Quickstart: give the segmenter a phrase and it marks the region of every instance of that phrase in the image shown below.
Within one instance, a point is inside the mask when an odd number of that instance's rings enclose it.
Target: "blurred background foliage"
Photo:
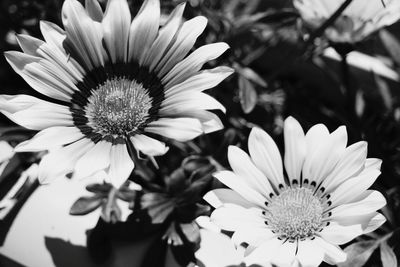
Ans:
[[[400,72],[400,23],[395,24],[371,36],[356,46],[356,50],[373,57],[384,63],[392,72],[388,75],[350,65],[348,85],[344,84],[339,60],[333,59],[325,54],[330,42],[318,37],[311,43],[306,41],[310,34],[290,0],[189,0],[184,15],[187,19],[197,15],[207,16],[209,22],[205,32],[197,41],[196,46],[219,41],[227,42],[231,48],[217,61],[209,65],[225,65],[233,67],[236,73],[210,92],[227,107],[227,115],[220,114],[226,127],[223,131],[200,137],[187,144],[178,144],[164,157],[158,160],[163,173],[172,173],[174,169],[180,166],[182,158],[195,154],[211,158],[223,166],[227,167],[226,151],[229,144],[246,147],[247,137],[251,127],[258,125],[272,135],[283,152],[282,126],[284,118],[290,115],[298,119],[305,130],[316,123],[324,123],[332,131],[342,124],[347,126],[350,144],[362,139],[369,142],[369,156],[383,159],[382,174],[373,187],[384,193],[388,200],[388,206],[382,211],[389,220],[381,229],[367,237],[361,237],[346,248],[353,257],[342,266],[394,266],[395,255],[400,256],[400,94],[399,76]],[[0,51],[19,50],[15,34],[24,33],[40,38],[39,20],[48,20],[61,26],[61,14],[62,0],[1,0],[0,5]],[[29,94],[39,96],[10,67],[4,57],[0,57],[0,76],[1,94]],[[21,129],[0,114],[0,138],[15,144],[30,137],[34,132]],[[162,8],[167,15],[181,0],[161,0]],[[132,14],[136,13],[143,2],[129,0]],[[356,98],[350,101],[345,94],[345,86],[351,86]],[[23,155],[18,160],[34,162],[33,158]],[[100,0],[104,8],[107,0]],[[170,155],[183,155],[177,158]]]

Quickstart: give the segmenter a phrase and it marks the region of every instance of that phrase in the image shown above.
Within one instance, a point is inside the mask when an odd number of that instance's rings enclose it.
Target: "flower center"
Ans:
[[[313,191],[307,188],[289,188],[273,198],[271,203],[268,206],[265,212],[266,222],[271,228],[272,231],[279,235],[280,238],[294,241],[295,240],[302,239],[313,236],[315,232],[321,229],[323,208],[319,199],[313,195]]]
[[[97,132],[103,135],[126,135],[136,131],[145,123],[149,116],[149,111],[152,106],[152,100],[147,89],[140,83],[135,80],[127,79],[123,77],[116,77],[118,78],[109,79],[97,87],[88,99],[88,103],[85,109],[86,115],[88,119],[88,124]]]

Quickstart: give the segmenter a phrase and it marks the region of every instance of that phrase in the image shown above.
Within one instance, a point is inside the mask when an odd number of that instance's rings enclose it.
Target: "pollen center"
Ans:
[[[319,199],[313,195],[313,193],[310,189],[304,188],[290,188],[273,198],[271,203],[268,206],[265,212],[266,222],[279,237],[283,239],[294,240],[308,238],[313,236],[315,232],[321,228],[323,208]]]
[[[140,83],[134,80],[123,78],[114,78],[106,81],[97,87],[88,99],[88,103],[85,109],[86,115],[88,119],[88,125],[92,127],[95,131],[103,135],[127,135],[136,131],[144,124],[149,117],[149,111],[152,106],[152,100],[147,89]]]

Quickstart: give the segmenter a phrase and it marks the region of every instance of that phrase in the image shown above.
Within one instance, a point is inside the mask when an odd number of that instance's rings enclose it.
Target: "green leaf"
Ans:
[[[387,243],[388,242],[382,242],[380,246],[381,259],[383,267],[397,267],[398,265],[396,256],[393,250]]]
[[[400,44],[399,40],[396,39],[396,37],[386,30],[381,30],[380,33],[380,37],[386,49],[392,58],[396,63],[396,64],[400,66]]]
[[[362,267],[368,260],[374,251],[379,245],[379,241],[375,240],[370,240],[366,241],[362,241],[354,243],[346,247],[344,250],[347,254],[347,259],[345,262],[338,264],[338,267]]]
[[[72,206],[69,213],[72,215],[85,215],[95,210],[102,205],[103,201],[102,197],[97,196],[94,196],[90,197],[82,197],[77,200]]]
[[[239,76],[239,97],[243,112],[247,114],[251,112],[253,110],[257,103],[257,93],[253,85],[250,81],[245,78],[241,76]]]

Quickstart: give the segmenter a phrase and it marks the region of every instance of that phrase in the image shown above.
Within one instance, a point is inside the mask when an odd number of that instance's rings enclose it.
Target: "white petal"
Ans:
[[[63,43],[66,37],[65,31],[59,27],[59,26],[54,23],[47,21],[40,21],[40,29],[45,41],[49,44],[57,48],[65,53],[65,51],[63,47]]]
[[[159,112],[162,115],[173,115],[183,113],[186,111],[201,110],[220,110],[225,113],[226,111],[225,107],[219,102],[214,98],[204,93],[200,92],[185,92],[176,95],[172,97],[165,99],[162,103]]]
[[[235,232],[232,236],[232,240],[238,245],[245,243],[249,244],[251,246],[256,246],[256,247],[268,240],[275,238],[275,234],[272,233],[269,229],[264,226],[260,227],[252,226],[254,227],[241,227],[237,228]]]
[[[103,39],[108,50],[110,56],[113,63],[120,62],[126,62],[127,59],[129,31],[131,23],[131,16],[128,4],[126,0],[110,0],[107,2],[107,6],[102,23],[103,29]]]
[[[313,240],[311,240],[307,239],[303,241],[299,241],[298,244],[298,251],[296,256],[301,264],[302,267],[312,267],[319,266],[323,259],[324,253],[324,252],[315,239],[319,239],[321,238],[317,237]]]
[[[51,148],[57,148],[64,145],[74,142],[84,137],[82,133],[78,128],[74,127],[65,127],[59,126],[57,127],[51,127],[43,130],[38,133],[31,139],[23,142],[19,144],[15,147],[15,152],[35,152],[40,151],[47,150]]]
[[[156,39],[148,51],[147,56],[142,65],[149,66],[149,71],[153,71],[162,58],[166,51],[170,46],[172,42],[181,23],[183,13],[186,3],[184,2],[178,5],[177,5],[170,15],[165,24],[159,31],[159,33]]]
[[[373,158],[367,158],[365,164],[365,169],[367,169],[371,168],[379,170],[381,169],[382,161],[381,159]]]
[[[356,199],[370,187],[375,181],[380,174],[380,170],[372,169],[368,171],[348,180],[340,185],[331,195],[332,206],[334,207],[342,204],[351,202]]]
[[[27,95],[15,95],[11,96],[7,95],[0,95],[0,111],[10,119],[16,123],[24,127],[35,130],[42,130],[54,126],[73,126],[73,122],[71,114],[68,107],[52,103]]]
[[[356,202],[341,205],[331,210],[332,214],[331,220],[337,217],[356,216],[368,214],[380,209],[386,205],[386,200],[384,196],[379,192],[372,189],[364,198]]]
[[[319,234],[321,237],[330,243],[337,245],[341,245],[346,243],[350,241],[356,237],[361,235],[363,234],[363,230],[361,224],[344,226],[338,224],[334,222],[331,222],[330,225],[326,226]]]
[[[331,244],[328,242],[319,237],[316,237],[314,241],[315,242],[317,247],[322,249],[326,257],[327,257],[332,261],[336,263],[344,262],[346,260],[347,256],[347,255],[339,246]]]
[[[202,229],[200,229],[201,239],[200,248],[195,252],[196,258],[201,261],[204,265],[203,266],[211,267],[232,266],[240,266],[241,262],[241,258],[239,253],[238,253],[229,237],[223,234],[210,231]]]
[[[377,229],[386,222],[386,219],[382,214],[378,213],[372,213],[373,217],[368,219],[368,223],[364,226],[363,224],[363,233],[366,234],[374,231]]]
[[[346,128],[342,126],[330,135],[321,143],[311,144],[312,149],[308,150],[306,158],[304,162],[303,171],[303,179],[306,179],[317,182],[317,184],[327,176],[333,169],[339,160],[343,153],[345,149],[347,142],[347,135]],[[307,135],[306,138],[307,141]]]
[[[291,243],[292,242],[284,242],[274,254],[271,260],[271,262],[279,266],[292,266],[293,263],[295,259],[296,247],[297,246],[295,242]]]
[[[223,123],[217,115],[211,112],[204,110],[191,110],[187,111],[184,111],[184,112],[180,114],[176,114],[176,117],[187,117],[196,118],[201,122],[203,131],[205,133],[209,133],[223,129],[224,127]]]
[[[301,172],[304,161],[306,154],[306,150],[305,135],[303,130],[301,126],[297,120],[292,117],[288,117],[284,123],[284,139],[285,147],[284,162],[287,173],[290,181],[296,179],[298,183],[300,182]]]
[[[104,66],[104,58],[108,57],[102,47],[102,31],[100,23],[91,19],[82,5],[77,0],[66,0],[63,5],[62,10],[62,21],[64,26],[68,41],[65,45],[71,48],[75,58],[80,59],[80,62],[86,66],[90,70],[96,67]]]
[[[364,167],[365,162],[367,155],[367,143],[363,141],[354,144],[346,148],[345,151],[340,160],[334,169],[327,177],[323,182],[323,186],[328,190],[330,190],[335,188],[349,178],[353,176],[358,174]]]
[[[76,164],[74,171],[74,178],[85,178],[90,176],[94,174],[99,171],[104,170],[110,165],[110,152],[112,144],[110,141],[101,140],[92,148],[79,159]]]
[[[51,152],[43,157],[39,165],[39,180],[41,184],[49,183],[55,179],[60,177],[64,175],[73,170],[73,168],[77,160],[91,148],[95,145],[90,139],[84,138],[75,143]]]
[[[149,132],[164,136],[178,141],[183,142],[194,139],[203,133],[201,124],[199,120],[192,118],[161,118],[148,124],[145,129],[146,132]]]
[[[103,13],[100,5],[98,1],[99,0],[85,0],[85,8],[88,14],[92,20],[96,21],[101,22],[103,18]]]
[[[15,51],[5,52],[5,57],[14,70],[16,72],[34,89],[38,92],[49,97],[67,102],[71,99],[71,96],[77,87],[73,87],[62,79],[64,77],[61,72],[57,72],[53,64],[46,60],[39,57],[31,56],[27,54]]]
[[[129,35],[129,54],[128,56],[129,60],[134,60],[140,64],[143,64],[148,50],[151,46],[155,40],[157,36],[159,26],[160,14],[160,5],[159,0],[145,0],[141,8],[131,24]]]
[[[325,125],[321,124],[317,124],[310,128],[306,134],[307,152],[308,155],[314,153],[314,150],[320,146],[321,144],[325,143],[329,136],[329,132]]]
[[[378,228],[384,223],[386,222],[386,218],[381,214],[377,212],[373,212],[369,214],[355,216],[337,217],[334,220],[340,224],[345,226],[348,225],[360,224],[362,225],[363,233],[365,234],[374,231]]]
[[[129,177],[134,167],[134,164],[128,152],[127,147],[125,143],[119,143],[111,146],[110,163],[110,167],[108,172],[111,183],[118,189]]]
[[[196,41],[197,37],[203,32],[205,28],[207,23],[207,18],[199,16],[185,22],[179,30],[177,34],[176,39],[173,44],[168,50],[161,60],[159,64],[156,68],[156,72],[158,77],[162,77],[168,72],[179,62],[184,58],[193,46]]]
[[[136,149],[147,155],[152,156],[158,156],[163,155],[167,152],[169,148],[165,145],[165,143],[159,141],[153,138],[140,134],[139,134],[132,136],[130,139]]]
[[[257,205],[260,207],[264,208],[265,206],[265,200],[266,200],[263,196],[253,189],[251,188],[244,182],[242,177],[239,177],[234,173],[230,171],[220,171],[212,175],[215,177],[221,182],[227,186],[235,191],[248,201]]]
[[[184,92],[191,92],[189,91],[197,92],[201,92],[208,89],[212,88],[216,86],[227,77],[233,73],[233,69],[226,67],[215,67],[217,68],[204,70],[193,76],[184,80],[180,83],[173,86],[166,85],[166,97],[173,97],[177,94]]]
[[[218,208],[226,203],[236,204],[237,205],[242,207],[247,208],[255,207],[255,205],[245,199],[240,195],[236,192],[230,189],[221,188],[219,189],[215,189],[211,191],[210,191],[202,198],[206,201],[212,206],[215,208]]]
[[[226,51],[230,47],[225,43],[222,42],[218,43],[208,44],[200,47],[193,52],[187,57],[176,65],[172,69],[162,80],[163,84],[165,84],[165,89],[184,81],[188,78],[196,74],[203,66],[207,61],[213,60],[217,58]]]
[[[242,178],[242,179],[248,186],[262,195],[266,198],[268,198],[269,194],[274,192],[268,180],[260,170],[256,168],[248,155],[244,151],[237,147],[233,146],[228,146],[228,159],[231,167],[235,173],[237,175]]]
[[[270,261],[272,258],[282,245],[283,241],[281,241],[276,238],[271,238],[273,239],[268,240],[258,247],[249,255],[245,258],[246,266],[253,264],[258,264]]]
[[[248,147],[251,157],[257,168],[261,170],[264,174],[277,189],[281,183],[283,186],[285,183],[283,176],[283,172],[282,159],[278,148],[273,140],[267,133],[260,129],[255,126],[251,131],[249,136],[248,143]]]
[[[255,213],[250,211],[250,210],[234,204],[226,204],[213,211],[211,215],[211,221],[221,228],[228,231],[236,231],[237,228],[242,227],[261,227],[265,226],[264,222],[261,216],[261,210],[258,217]]]

